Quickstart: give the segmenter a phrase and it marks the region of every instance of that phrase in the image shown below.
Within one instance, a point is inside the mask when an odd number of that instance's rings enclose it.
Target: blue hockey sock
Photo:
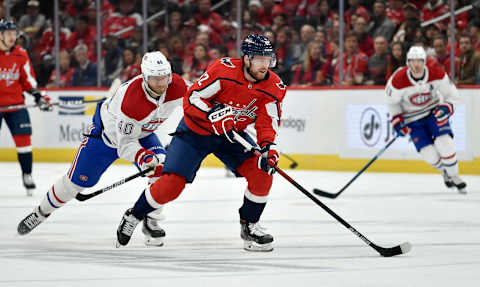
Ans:
[[[155,210],[147,201],[145,194],[145,190],[144,190],[135,204],[133,208],[133,215],[137,218],[141,220],[144,219],[145,216],[151,212]]]
[[[266,205],[266,203],[256,203],[252,201],[245,197],[244,196],[244,201],[242,206],[239,210],[240,218],[249,222],[254,223],[258,222],[263,211]]]
[[[18,153],[18,159],[21,167],[22,173],[27,174],[31,174],[32,172],[32,165],[33,159],[32,152],[27,152],[25,153]]]

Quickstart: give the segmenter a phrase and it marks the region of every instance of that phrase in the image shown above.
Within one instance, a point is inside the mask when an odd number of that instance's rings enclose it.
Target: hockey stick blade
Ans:
[[[281,169],[277,166],[273,166],[276,172],[298,189],[301,192],[319,206],[325,211],[369,246],[378,252],[382,256],[386,257],[390,257],[398,255],[408,253],[411,249],[411,244],[407,242],[391,248],[387,248],[381,247],[375,244],[367,238],[331,209],[303,187],[288,175]],[[257,158],[261,156],[260,152],[256,149],[247,141],[237,133],[234,130],[233,133],[234,139],[246,149],[254,153]]]
[[[385,248],[375,245],[373,245],[374,249],[378,252],[384,257],[390,257],[394,256],[408,253],[412,248],[412,246],[409,242],[405,242],[397,246],[389,248]]]
[[[394,137],[388,142],[386,146],[381,149],[360,171],[344,186],[337,192],[335,193],[331,193],[318,189],[314,189],[314,194],[325,197],[333,199],[337,198],[340,194],[350,186],[362,173],[380,157],[395,141],[398,137]]]
[[[331,193],[315,188],[313,189],[313,193],[320,196],[334,199],[335,198],[338,196],[338,193]]]

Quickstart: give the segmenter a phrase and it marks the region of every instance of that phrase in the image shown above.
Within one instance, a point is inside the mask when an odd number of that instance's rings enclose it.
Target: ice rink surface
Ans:
[[[243,286],[400,286],[459,287],[480,286],[480,176],[463,176],[468,184],[469,195],[461,195],[445,188],[440,175],[369,173],[364,174],[337,199],[320,199],[373,242],[387,248],[409,240],[414,248],[408,254],[390,258],[382,257],[280,176],[276,174],[269,202],[262,217],[262,223],[275,238],[274,251],[269,253],[253,253],[245,251],[239,235],[238,211],[246,185],[243,179],[226,178],[222,169],[201,169],[194,183],[188,186],[180,197],[165,208],[166,218],[162,226],[167,233],[164,247],[147,249],[143,244],[143,235],[139,224],[130,244],[126,248],[114,249],[116,228],[124,211],[133,204],[145,185],[145,179],[138,179],[83,203],[73,200],[57,211],[29,235],[22,237],[16,235],[17,224],[37,205],[46,191],[68,168],[69,164],[33,164],[37,189],[33,198],[26,197],[19,174],[18,163],[0,163],[0,286],[138,286]],[[307,189],[320,188],[333,192],[339,190],[355,173],[292,171],[285,171]],[[96,187],[100,188],[136,172],[134,166],[116,165],[106,172]]]

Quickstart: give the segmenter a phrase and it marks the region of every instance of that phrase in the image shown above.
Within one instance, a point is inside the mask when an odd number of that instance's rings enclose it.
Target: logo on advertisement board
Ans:
[[[58,114],[61,115],[84,115],[85,113],[85,104],[83,103],[84,97],[82,96],[59,96],[59,103]]]
[[[367,107],[362,113],[360,121],[360,133],[362,140],[366,145],[370,147],[375,146],[378,142],[381,136],[381,120],[380,113],[375,109],[371,107]]]

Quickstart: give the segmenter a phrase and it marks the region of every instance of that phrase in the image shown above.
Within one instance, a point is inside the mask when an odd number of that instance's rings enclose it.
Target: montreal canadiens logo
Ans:
[[[414,105],[419,106],[425,105],[426,104],[432,100],[432,96],[431,93],[423,93],[419,94],[416,94],[412,96],[409,97],[410,102]]]

